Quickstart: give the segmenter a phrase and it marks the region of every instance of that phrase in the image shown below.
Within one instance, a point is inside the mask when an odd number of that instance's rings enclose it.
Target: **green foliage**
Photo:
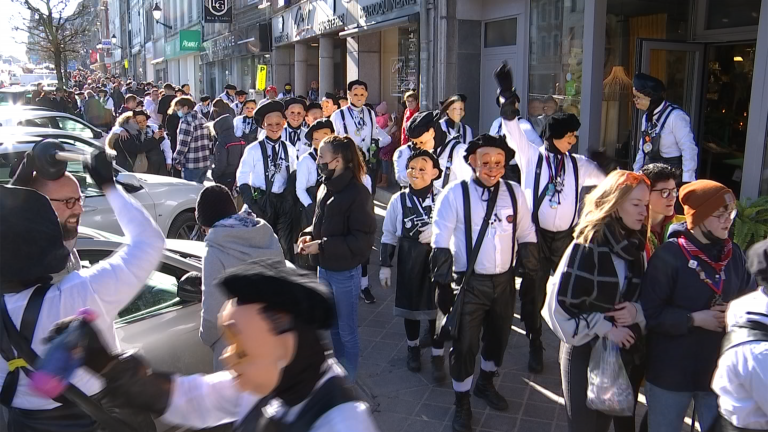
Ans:
[[[735,221],[734,236],[734,241],[745,251],[752,245],[768,237],[768,196],[764,196],[754,200],[746,199],[743,201],[737,201],[737,205],[738,213]]]

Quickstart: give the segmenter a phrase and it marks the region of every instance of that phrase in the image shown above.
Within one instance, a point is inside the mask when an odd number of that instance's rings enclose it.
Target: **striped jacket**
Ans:
[[[196,111],[192,110],[181,120],[178,130],[178,142],[176,151],[173,159],[174,165],[178,165],[183,168],[192,169],[209,168],[211,164],[211,158],[213,143],[209,129],[205,124],[205,118]]]

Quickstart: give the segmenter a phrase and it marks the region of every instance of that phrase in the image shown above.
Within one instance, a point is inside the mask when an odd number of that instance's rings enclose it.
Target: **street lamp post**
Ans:
[[[155,4],[152,10],[152,14],[155,21],[159,24],[167,28],[167,29],[171,29],[173,28],[169,25],[160,21],[160,19],[162,15],[162,10],[157,2]]]

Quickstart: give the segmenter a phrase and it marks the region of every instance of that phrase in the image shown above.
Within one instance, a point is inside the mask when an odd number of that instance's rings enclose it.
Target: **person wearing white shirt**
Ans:
[[[533,125],[529,121],[519,117],[518,121],[521,128],[529,142],[539,147],[543,146],[543,141],[540,135],[536,131]],[[507,168],[505,179],[516,182],[516,183],[520,184],[521,180],[520,170],[514,157]],[[502,117],[498,117],[493,123],[490,129],[490,134],[500,136],[504,135],[503,128],[503,121]]]
[[[288,98],[283,101],[286,109],[285,114],[286,114],[287,122],[282,135],[282,139],[292,145],[297,153],[299,158],[308,152],[313,148],[305,138],[307,130],[302,127],[306,116],[307,104],[305,100],[298,98]]]
[[[438,158],[441,174],[434,182],[440,189],[444,189],[449,183],[459,180],[471,179],[472,169],[465,160],[464,155],[467,146],[460,141],[458,136],[448,137],[438,125],[439,111],[426,111],[415,114],[409,121],[406,130],[411,143],[395,150],[393,157],[395,176],[398,184],[402,187],[407,187],[409,183],[407,175],[406,161],[415,148],[419,148],[434,152]]]
[[[284,91],[282,92],[278,95],[278,99],[283,99],[294,98],[295,96],[293,90],[292,92],[292,87],[291,83],[286,83],[284,86]]]
[[[712,382],[712,390],[717,394],[720,418],[716,432],[752,432],[768,430],[768,350],[768,287],[768,240],[763,240],[750,248],[747,252],[747,261],[749,270],[755,277],[759,289],[733,301],[729,304],[726,314],[726,323],[727,331],[718,363]]]
[[[230,106],[234,109],[236,117],[243,114],[243,109],[248,93],[243,90],[238,90],[235,92],[236,102]]]
[[[297,160],[296,151],[292,146],[281,139],[281,134],[285,125],[284,106],[282,102],[270,101],[256,111],[255,117],[263,120],[263,127],[266,131],[264,138],[246,147],[236,174],[236,183],[243,201],[254,213],[272,226],[280,241],[286,260],[292,260],[294,255],[293,245],[295,240],[293,225],[294,217],[293,198],[294,190],[286,191],[291,173],[296,170]]]
[[[264,138],[265,132],[258,126],[258,121],[254,114],[257,109],[257,104],[255,100],[246,100],[243,105],[243,114],[234,118],[234,130],[235,136],[242,139],[249,144]]]
[[[457,337],[453,341],[449,360],[456,405],[452,430],[459,432],[470,431],[472,415],[469,392],[472,385],[476,357],[479,350],[481,355],[480,374],[473,393],[495,410],[508,410],[508,401],[494,388],[493,379],[502,362],[511,330],[515,292],[514,262],[516,254],[526,272],[535,273],[537,265],[536,233],[527,202],[519,185],[500,180],[513,153],[501,138],[485,134],[472,141],[466,151],[468,160],[474,171],[473,179],[450,183],[438,199],[433,222],[430,260],[432,280],[437,286],[437,307],[443,315],[450,314],[454,301],[454,273],[457,277],[456,284],[462,286],[455,301],[459,309]],[[479,342],[482,330],[482,350]]]
[[[378,150],[390,144],[392,138],[377,126],[375,119],[375,115],[372,110],[364,106],[368,96],[368,84],[360,80],[355,80],[348,83],[348,89],[349,105],[335,111],[330,117],[334,125],[337,134],[350,136],[357,146],[361,148],[367,157],[366,160],[367,170],[372,179],[377,177],[376,163],[378,162]],[[371,195],[375,197],[376,183],[374,182]]]
[[[653,163],[662,163],[682,170],[682,182],[686,183],[696,181],[696,172],[698,161],[698,148],[694,139],[690,118],[681,108],[671,104],[665,100],[666,87],[661,80],[643,73],[637,73],[633,81],[633,91],[635,107],[646,112],[641,121],[641,141],[633,168],[638,173],[643,166]]]
[[[595,163],[580,155],[571,154],[570,150],[577,141],[576,134],[581,125],[576,115],[559,113],[549,117],[545,130],[543,147],[538,147],[529,141],[520,126],[518,99],[512,83],[511,72],[505,64],[496,71],[495,76],[500,86],[499,90],[503,128],[507,143],[514,151],[521,173],[521,182],[537,233],[540,261],[538,274],[533,277],[524,277],[520,287],[521,315],[529,342],[529,354],[528,371],[540,374],[543,370],[543,354],[541,312],[546,290],[546,282],[573,238],[573,230],[577,223],[581,189],[585,186],[598,185],[606,176]]]
[[[150,93],[149,97],[145,97],[144,103],[145,105],[145,111],[150,115],[149,124],[156,126],[160,125],[162,122],[162,117],[158,111],[159,97],[159,89],[152,89]]]
[[[232,84],[226,84],[224,88],[225,91],[218,97],[228,103],[232,107],[234,108],[234,106],[237,101],[235,94],[237,90],[236,86]]]
[[[114,104],[113,100],[109,95],[106,89],[100,89],[98,90],[99,100],[102,104],[104,108],[110,111],[114,111]]]
[[[441,113],[445,113],[445,117],[440,122],[440,126],[449,138],[454,136],[458,136],[460,142],[466,145],[473,139],[473,132],[471,128],[461,122],[465,114],[465,104],[467,100],[466,95],[460,94],[455,94],[445,101],[441,103]]]
[[[60,224],[48,198],[36,191],[24,188],[0,186],[0,258],[0,281],[3,287],[3,304],[10,318],[37,354],[44,357],[49,346],[45,339],[54,323],[78,313],[80,309],[88,307],[95,311],[93,326],[110,351],[119,349],[113,322],[121,311],[141,292],[148,277],[159,265],[165,240],[163,234],[143,208],[114,183],[112,164],[102,150],[96,153],[84,165],[96,185],[103,190],[125,235],[126,246],[101,262],[92,262],[90,267],[72,272],[54,284],[49,276],[64,269],[69,258],[69,250],[64,244]],[[69,430],[66,419],[76,425],[93,424],[93,420],[74,405],[63,405],[34,391],[29,377],[18,367],[9,371],[7,362],[13,360],[4,356],[0,362],[0,382],[15,376],[18,381],[13,393],[7,394],[13,399],[2,402],[9,405],[9,430]],[[104,390],[104,379],[85,369],[77,369],[69,381],[90,397]],[[141,420],[127,419],[132,425]]]
[[[210,116],[212,108],[211,103],[211,99],[209,95],[204,95],[200,97],[200,102],[195,106],[195,110],[202,116],[206,119],[206,121],[210,119]]]

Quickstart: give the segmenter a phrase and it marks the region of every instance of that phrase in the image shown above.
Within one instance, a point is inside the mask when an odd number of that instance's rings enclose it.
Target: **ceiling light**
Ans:
[[[735,56],[733,59],[734,62],[742,62],[744,61],[742,57],[740,56]]]

